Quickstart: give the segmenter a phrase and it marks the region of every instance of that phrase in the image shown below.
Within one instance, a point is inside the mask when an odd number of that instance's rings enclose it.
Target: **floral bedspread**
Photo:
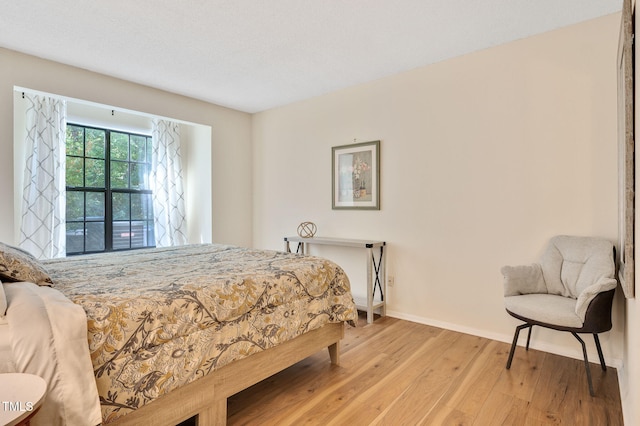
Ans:
[[[190,382],[230,362],[277,345],[330,322],[355,321],[357,314],[346,275],[335,263],[322,258],[220,245],[192,245],[176,248],[166,248],[82,256],[48,261],[44,264],[53,279],[55,287],[87,312],[89,346],[105,424],[180,386]]]

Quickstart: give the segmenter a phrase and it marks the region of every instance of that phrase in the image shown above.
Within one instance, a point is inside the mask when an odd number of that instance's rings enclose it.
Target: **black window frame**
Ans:
[[[69,252],[68,245],[66,251],[66,256],[72,256],[86,254],[143,249],[155,247],[155,228],[153,222],[153,215],[151,198],[154,192],[148,187],[143,189],[137,188],[132,188],[132,165],[147,167],[149,172],[151,171],[151,134],[138,133],[110,128],[100,127],[73,122],[68,122],[67,128],[71,126],[83,129],[82,155],[69,154],[65,148],[65,158],[68,168],[69,158],[77,158],[82,159],[83,169],[81,186],[68,185],[65,177],[66,200],[69,200],[68,193],[82,193],[83,213],[81,220],[65,218],[65,225],[68,239],[68,224],[82,224],[82,250]],[[87,129],[104,132],[105,137],[104,158],[91,156],[87,152]],[[104,186],[87,186],[87,159],[104,161]],[[87,224],[104,222],[103,249],[87,249]],[[87,216],[87,194],[96,193],[104,194],[104,217],[98,216],[92,220],[91,216]],[[127,135],[128,139],[127,159],[112,158],[111,139],[112,133]],[[112,187],[112,163],[127,163],[127,188]],[[113,201],[114,194],[128,194],[128,218],[114,220]],[[119,223],[129,222],[128,233],[128,247],[114,247],[114,222]],[[133,246],[133,222],[144,222],[148,243],[141,246]],[[146,217],[142,219],[134,219],[132,204],[132,195],[143,195],[140,199],[143,203],[146,195],[147,209]],[[132,158],[132,137],[145,139],[145,156],[144,161],[137,161]]]

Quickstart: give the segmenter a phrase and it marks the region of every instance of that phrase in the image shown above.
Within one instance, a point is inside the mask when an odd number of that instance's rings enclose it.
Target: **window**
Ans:
[[[152,193],[149,183],[151,168],[152,137],[148,135],[135,134],[68,123],[66,133],[66,251],[68,255],[149,247],[155,246],[152,200]]]

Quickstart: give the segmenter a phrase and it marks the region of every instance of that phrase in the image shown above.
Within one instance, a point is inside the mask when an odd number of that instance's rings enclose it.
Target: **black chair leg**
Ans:
[[[589,390],[591,397],[595,396],[595,393],[594,393],[592,381],[590,368],[587,354],[585,342],[574,332],[570,332],[580,343],[582,347],[585,366],[586,371],[587,375]]]
[[[602,370],[606,372],[606,366],[604,358],[599,339],[598,335],[595,333],[593,333],[594,339],[598,353]]]
[[[506,369],[510,369],[512,362],[520,331],[525,328],[529,328],[529,335],[527,341],[527,351],[528,349],[530,336],[533,325],[529,324],[523,324],[521,325],[516,327],[516,328],[508,360],[506,367]]]

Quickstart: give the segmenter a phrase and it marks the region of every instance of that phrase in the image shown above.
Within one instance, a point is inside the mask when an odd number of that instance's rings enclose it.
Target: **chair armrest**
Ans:
[[[578,297],[575,310],[576,314],[584,321],[586,312],[589,305],[597,294],[616,288],[617,284],[617,280],[614,278],[610,278],[602,277],[595,283],[583,290],[581,294]]]
[[[544,279],[541,267],[538,263],[529,265],[509,266],[503,266],[501,269],[504,279],[504,297],[526,294],[542,294],[547,293],[547,288]]]

